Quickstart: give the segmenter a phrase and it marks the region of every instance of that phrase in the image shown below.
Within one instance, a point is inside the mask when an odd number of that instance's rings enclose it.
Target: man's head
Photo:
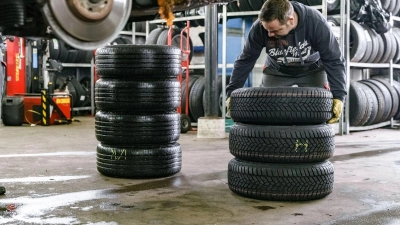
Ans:
[[[262,8],[258,17],[263,26],[268,32],[270,37],[274,37],[279,38],[287,35],[290,31],[296,27],[297,23],[295,19],[295,13],[292,4],[287,0],[269,0],[264,3]]]

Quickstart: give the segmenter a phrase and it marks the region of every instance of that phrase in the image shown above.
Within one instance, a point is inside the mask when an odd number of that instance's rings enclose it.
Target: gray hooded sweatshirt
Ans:
[[[252,70],[263,48],[266,48],[267,58],[265,65],[269,70],[278,71],[286,76],[290,76],[294,77],[303,75],[310,71],[323,66],[327,74],[328,80],[333,97],[344,101],[347,94],[346,83],[346,73],[345,60],[339,48],[339,45],[326,20],[319,11],[297,2],[291,2],[298,17],[298,24],[295,29],[289,32],[289,34],[282,38],[268,37],[268,30],[265,30],[259,20],[255,21],[250,30],[248,38],[242,51],[235,62],[230,81],[226,89],[228,98],[234,90],[243,87],[249,74]]]

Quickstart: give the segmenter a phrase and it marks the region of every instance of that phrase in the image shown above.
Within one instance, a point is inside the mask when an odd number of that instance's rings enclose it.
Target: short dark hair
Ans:
[[[287,0],[267,0],[263,5],[260,12],[258,17],[261,22],[270,22],[276,19],[282,24],[285,24],[290,16],[293,14],[294,10],[292,4]]]

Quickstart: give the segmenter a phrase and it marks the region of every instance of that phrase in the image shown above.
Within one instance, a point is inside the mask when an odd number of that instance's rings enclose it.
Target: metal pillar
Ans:
[[[205,107],[205,117],[218,117],[219,100],[219,96],[217,84],[218,78],[218,19],[217,4],[211,4],[206,6],[205,27],[205,77],[206,81],[205,88],[205,94],[206,98]]]

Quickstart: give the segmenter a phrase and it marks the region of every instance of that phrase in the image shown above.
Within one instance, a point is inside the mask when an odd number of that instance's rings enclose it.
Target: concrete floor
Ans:
[[[335,165],[335,179],[333,192],[323,199],[304,202],[286,202],[264,201],[241,197],[229,190],[227,183],[227,167],[229,160],[233,158],[228,149],[228,139],[198,139],[195,130],[181,136],[180,141],[183,153],[183,164],[181,172],[171,177],[156,179],[120,179],[103,176],[96,169],[96,147],[98,142],[95,137],[94,117],[75,117],[81,121],[68,125],[8,127],[0,125],[0,185],[5,186],[7,191],[5,195],[0,196],[0,224],[152,224],[171,224],[175,225],[192,224],[238,224],[270,224],[274,225],[305,224],[358,224],[389,225],[400,224],[400,129],[379,129],[362,132],[355,132],[350,135],[336,137],[336,147],[334,156],[330,161]]]

